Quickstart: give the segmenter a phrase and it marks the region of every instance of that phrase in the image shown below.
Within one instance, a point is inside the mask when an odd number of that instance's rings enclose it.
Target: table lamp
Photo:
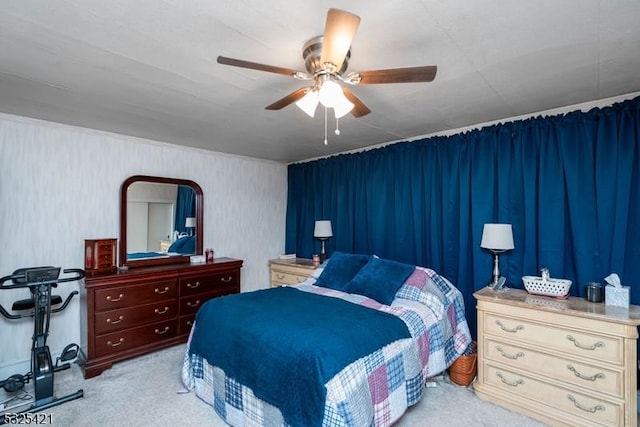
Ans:
[[[185,228],[190,229],[189,231],[190,231],[189,235],[193,235],[193,228],[197,227],[196,226],[196,218],[194,217],[187,217],[185,221]]]
[[[511,224],[506,224],[490,223],[484,225],[481,243],[481,247],[490,250],[494,255],[493,281],[489,286],[497,290],[501,287],[498,283],[504,283],[504,279],[500,277],[499,262],[498,254],[510,250],[514,249],[514,244]]]
[[[315,222],[314,237],[321,240],[321,249],[320,256],[321,262],[324,262],[326,258],[325,242],[328,238],[332,237],[332,226],[330,220],[319,220]]]

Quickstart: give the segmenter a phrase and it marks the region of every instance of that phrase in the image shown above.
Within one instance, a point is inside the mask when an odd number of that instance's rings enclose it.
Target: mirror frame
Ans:
[[[193,189],[196,195],[195,203],[196,227],[196,250],[195,255],[203,255],[203,193],[201,187],[193,181],[182,179],[140,175],[135,175],[126,179],[121,186],[120,215],[120,234],[119,257],[119,265],[131,268],[158,265],[186,263],[190,263],[190,255],[180,255],[167,257],[132,260],[127,260],[127,193],[129,186],[136,182],[148,182],[166,184],[171,184],[187,186]]]

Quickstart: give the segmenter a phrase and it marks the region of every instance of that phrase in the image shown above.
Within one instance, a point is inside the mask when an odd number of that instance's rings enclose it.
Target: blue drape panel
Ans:
[[[176,199],[175,218],[174,230],[181,232],[188,232],[185,226],[186,218],[195,216],[195,204],[196,198],[195,192],[191,187],[179,185]]]
[[[491,281],[492,254],[480,248],[483,225],[492,221],[513,224],[515,249],[500,256],[501,272],[510,287],[522,288],[522,275],[539,275],[539,268],[548,267],[552,277],[572,279],[571,295],[584,297],[584,285],[589,281],[604,282],[604,277],[613,272],[619,273],[623,284],[631,286],[631,302],[640,304],[640,97],[607,107],[555,116],[531,118],[449,136],[439,136],[289,166],[286,229],[286,251],[307,257],[319,252],[320,243],[313,238],[314,220],[331,219],[334,236],[326,242],[328,254],[335,250],[376,255],[398,261],[431,267],[452,281],[464,293],[469,323],[475,331],[475,302],[471,294]]]

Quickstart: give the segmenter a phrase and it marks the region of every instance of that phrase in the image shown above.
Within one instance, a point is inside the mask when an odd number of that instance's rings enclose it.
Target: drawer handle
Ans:
[[[124,342],[124,338],[120,338],[118,342],[114,343],[110,342],[112,341],[107,341],[107,345],[111,346],[112,347],[116,347],[120,345]]]
[[[192,308],[195,307],[196,307],[200,304],[200,300],[197,300],[193,303],[189,301],[187,303],[188,306]]]
[[[111,318],[107,318],[106,322],[110,324],[117,324],[121,322],[124,318],[124,316],[118,316],[120,317],[116,320],[112,320]]]
[[[496,320],[496,323],[503,331],[511,333],[516,333],[519,331],[524,329],[524,326],[520,325],[519,325],[512,329],[510,328],[505,327],[500,320]]]
[[[195,289],[199,287],[200,286],[200,282],[196,281],[195,284],[189,283],[191,282],[187,283],[187,287],[193,289]]]
[[[123,299],[124,295],[125,294],[118,294],[120,295],[116,298],[114,298],[111,296],[110,295],[106,297],[107,300],[111,302],[117,302]]]
[[[516,387],[519,385],[524,384],[524,382],[522,379],[518,379],[518,380],[514,382],[510,382],[506,379],[504,377],[499,371],[496,375],[498,376],[503,383],[507,385],[512,387]]]
[[[165,306],[163,310],[161,310],[157,308],[154,310],[156,314],[164,314],[168,312],[169,311],[169,307]]]
[[[164,330],[160,330],[156,328],[154,332],[159,335],[165,334],[166,333],[170,330],[169,326],[165,326]]]
[[[232,277],[231,275],[226,278],[222,277],[220,280],[223,282],[228,283],[232,281],[233,277],[233,275]]]
[[[584,380],[590,381],[594,381],[598,379],[604,379],[605,375],[602,373],[598,373],[594,375],[590,376],[586,376],[577,371],[572,365],[567,365],[567,369],[574,373],[576,377],[577,377]]]
[[[279,280],[283,280],[285,277],[285,275],[281,275],[277,273],[276,274],[276,278]]]
[[[155,288],[155,293],[160,294],[164,294],[168,292],[170,288],[168,287],[166,287],[162,290],[158,288]]]
[[[190,320],[186,322],[187,326],[191,327],[192,325],[193,327],[193,322]]]
[[[502,348],[498,346],[496,346],[496,350],[504,357],[512,360],[516,360],[520,357],[524,357],[525,356],[523,352],[518,352],[518,353],[514,355],[510,355],[505,352],[504,352]]]
[[[584,350],[588,350],[592,351],[596,349],[596,348],[603,347],[605,346],[605,342],[599,341],[589,346],[583,345],[576,340],[573,336],[569,335],[567,335],[567,339],[572,342],[575,346]]]
[[[589,408],[582,406],[575,398],[575,397],[569,394],[570,395],[567,395],[568,399],[573,402],[575,407],[589,413],[594,413],[598,411],[604,411],[605,409],[604,405],[600,404],[597,405],[593,407]]]

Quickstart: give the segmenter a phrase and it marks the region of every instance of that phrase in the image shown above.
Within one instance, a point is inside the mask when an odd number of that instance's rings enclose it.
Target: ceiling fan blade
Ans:
[[[423,82],[430,82],[434,80],[437,70],[437,66],[421,66],[417,67],[411,67],[381,70],[363,71],[359,72],[360,79],[359,84],[375,84],[398,83]]]
[[[347,54],[351,46],[352,41],[360,22],[360,17],[351,13],[334,8],[328,10],[325,26],[321,58],[321,64],[330,63],[336,66],[336,70],[340,70]]]
[[[246,61],[222,56],[218,56],[217,62],[221,64],[257,70],[262,71],[285,75],[295,77],[300,75],[307,74],[302,72],[286,68],[273,66],[264,64]]]
[[[264,108],[270,110],[279,110],[303,98],[309,89],[308,87],[303,87],[295,91],[275,102]]]
[[[372,111],[349,89],[343,86],[343,92],[345,96],[350,102],[354,104],[354,108],[350,111],[352,115],[357,118],[361,117],[370,113]]]

